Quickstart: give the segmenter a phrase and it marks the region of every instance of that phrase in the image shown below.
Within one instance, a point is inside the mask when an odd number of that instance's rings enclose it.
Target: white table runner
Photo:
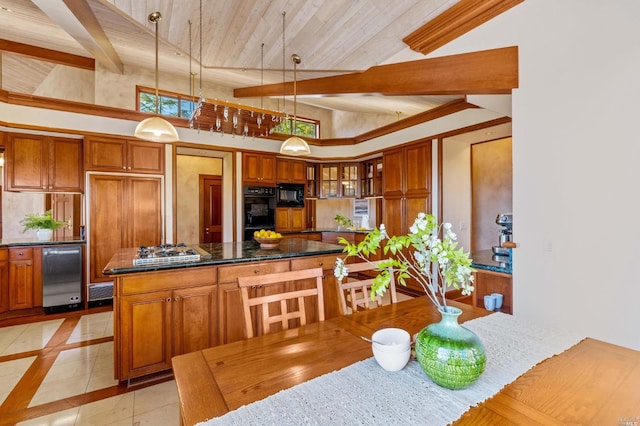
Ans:
[[[429,380],[414,359],[403,370],[393,373],[384,371],[372,357],[342,369],[316,378],[230,412],[221,417],[202,422],[198,426],[221,425],[328,425],[336,424],[365,425],[381,424],[390,425],[410,424],[433,425],[446,425],[457,419],[469,409],[492,396],[538,363],[575,345],[585,337],[571,332],[543,328],[501,312],[466,322],[464,326],[474,331],[481,339],[486,349],[487,361],[485,372],[475,384],[466,389],[453,391],[439,387]]]

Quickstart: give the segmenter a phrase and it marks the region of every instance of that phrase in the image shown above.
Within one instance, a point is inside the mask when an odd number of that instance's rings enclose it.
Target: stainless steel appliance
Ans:
[[[72,246],[62,245],[53,247],[45,247],[42,251],[42,258],[43,306],[46,312],[51,312],[55,310],[73,309],[81,306],[82,300],[82,245]]]
[[[254,231],[262,229],[269,230],[275,230],[276,187],[254,187],[248,186],[243,189],[244,200],[243,204],[244,230],[244,235],[243,239],[246,241],[252,240]]]
[[[276,189],[277,201],[277,207],[304,207],[304,184],[286,184],[282,183],[277,185]]]
[[[500,230],[499,239],[499,245],[492,248],[494,255],[501,257],[503,259],[493,259],[495,260],[504,261],[508,261],[509,253],[509,248],[504,247],[504,243],[512,241],[512,213],[503,213],[497,215],[496,220],[496,224],[503,226],[503,229]]]
[[[133,266],[154,265],[185,262],[195,262],[205,258],[212,257],[209,253],[199,247],[194,245],[188,246],[184,243],[176,244],[165,244],[154,246],[143,246],[139,247],[137,254],[133,261]]]

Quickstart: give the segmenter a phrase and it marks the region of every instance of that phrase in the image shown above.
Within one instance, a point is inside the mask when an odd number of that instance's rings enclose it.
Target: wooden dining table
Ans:
[[[181,419],[184,425],[193,425],[226,413],[322,375],[348,366],[372,356],[371,347],[361,336],[370,337],[374,331],[386,327],[400,327],[414,335],[427,324],[440,320],[440,314],[426,298],[421,297],[375,309],[335,318],[294,329],[278,332],[182,355],[173,358],[173,369],[180,400]],[[624,421],[636,421],[640,426],[640,352],[591,339],[586,339],[569,349],[538,364],[492,397],[468,411],[453,424],[474,424],[620,424]],[[455,302],[449,303],[462,309],[460,322],[492,314],[483,309]]]

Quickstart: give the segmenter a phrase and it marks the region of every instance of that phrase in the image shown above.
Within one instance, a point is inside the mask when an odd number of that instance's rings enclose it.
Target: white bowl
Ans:
[[[372,336],[372,346],[382,351],[403,352],[408,348],[410,348],[410,336],[408,332],[402,329],[396,328],[385,328],[375,332]]]
[[[398,371],[402,369],[407,363],[410,357],[411,349],[409,348],[403,351],[394,352],[386,351],[382,351],[373,346],[373,351],[374,357],[377,362],[384,370],[392,372]]]
[[[396,328],[386,328],[375,332],[372,337],[372,349],[374,357],[379,365],[384,369],[388,371],[399,371],[406,365],[410,357],[411,351],[410,337],[409,333],[404,330]]]

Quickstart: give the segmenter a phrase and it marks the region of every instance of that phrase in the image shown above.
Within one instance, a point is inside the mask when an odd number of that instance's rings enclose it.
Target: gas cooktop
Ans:
[[[165,244],[154,246],[143,246],[139,247],[136,258],[132,261],[134,266],[163,264],[183,262],[195,262],[200,260],[204,257],[208,257],[209,254],[196,246],[188,246],[183,242],[178,244]]]

